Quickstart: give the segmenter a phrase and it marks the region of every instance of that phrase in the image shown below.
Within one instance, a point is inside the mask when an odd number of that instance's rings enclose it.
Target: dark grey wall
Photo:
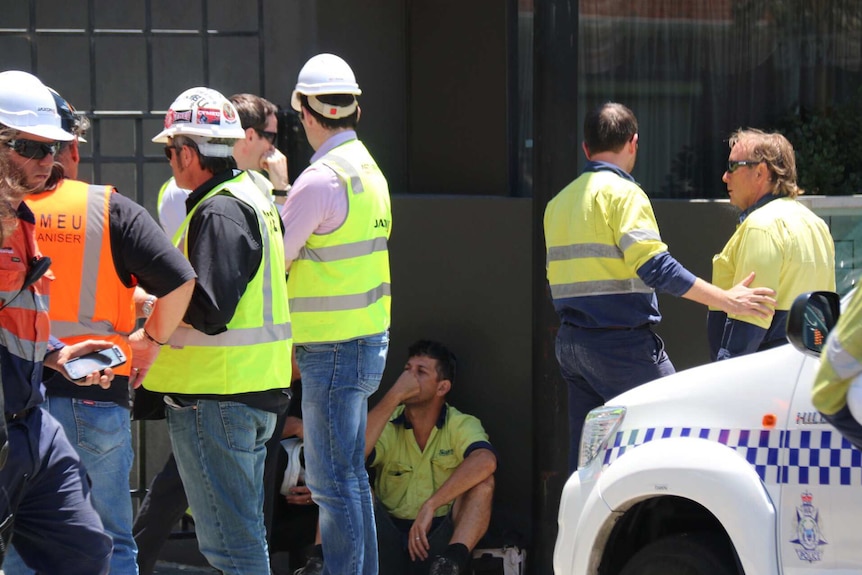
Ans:
[[[727,201],[691,201],[655,200],[653,205],[663,240],[668,244],[670,253],[687,268],[701,278],[710,281],[712,276],[712,257],[720,251],[735,229],[737,212]],[[660,294],[659,302],[663,320],[657,331],[665,341],[669,355],[677,370],[684,369],[709,362],[709,355],[706,334],[707,307],[687,300]]]
[[[390,355],[381,389],[386,389],[394,382],[405,363],[407,346],[419,338],[437,339],[450,347],[458,357],[458,375],[449,399],[459,410],[479,416],[499,453],[496,498],[500,528],[516,529],[526,537],[530,534],[532,479],[532,417],[531,346],[532,336],[530,258],[531,200],[482,197],[441,196],[397,196],[393,198],[393,225],[390,245],[393,293],[393,314]]]

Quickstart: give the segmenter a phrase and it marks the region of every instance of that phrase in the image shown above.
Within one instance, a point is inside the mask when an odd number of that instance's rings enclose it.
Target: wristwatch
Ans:
[[[153,295],[149,295],[142,305],[142,310],[144,317],[148,317],[152,314],[154,307],[157,300],[157,297]]]

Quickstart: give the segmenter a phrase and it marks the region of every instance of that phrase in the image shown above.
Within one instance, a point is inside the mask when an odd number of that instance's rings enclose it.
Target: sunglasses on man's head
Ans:
[[[42,142],[24,139],[14,139],[6,142],[6,145],[14,150],[18,154],[23,157],[30,159],[40,160],[44,158],[48,155],[56,155],[59,150],[60,144],[57,142]]]
[[[736,171],[739,167],[746,166],[754,166],[762,162],[762,160],[739,160],[735,161],[729,160],[727,164],[727,172],[732,173]]]
[[[270,144],[274,144],[277,137],[277,133],[256,128],[254,129],[257,133],[259,137],[266,139]]]

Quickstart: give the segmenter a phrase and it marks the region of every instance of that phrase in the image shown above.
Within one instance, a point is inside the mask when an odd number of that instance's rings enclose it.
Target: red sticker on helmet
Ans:
[[[200,108],[197,111],[197,124],[211,124],[216,125],[220,124],[222,115],[219,110]]]
[[[224,118],[226,123],[233,123],[236,121],[236,117],[233,106],[226,102],[223,106],[223,112]]]

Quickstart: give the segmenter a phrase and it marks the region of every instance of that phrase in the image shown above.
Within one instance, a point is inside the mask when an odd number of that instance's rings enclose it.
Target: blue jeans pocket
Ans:
[[[359,385],[366,392],[370,394],[374,393],[379,386],[385,367],[389,344],[389,339],[387,334],[362,339],[358,341],[358,367]]]
[[[124,446],[130,433],[129,411],[113,402],[108,402],[72,399],[72,410],[76,433],[76,437],[69,439],[74,441],[76,446],[95,455],[104,455]]]
[[[222,401],[218,402],[220,416],[228,446],[233,450],[252,453],[256,450],[258,443],[258,428],[264,428],[267,424],[267,412],[252,408],[242,403]]]

